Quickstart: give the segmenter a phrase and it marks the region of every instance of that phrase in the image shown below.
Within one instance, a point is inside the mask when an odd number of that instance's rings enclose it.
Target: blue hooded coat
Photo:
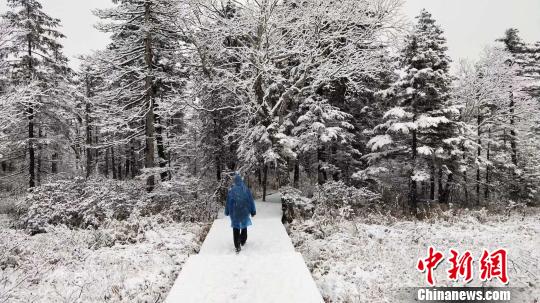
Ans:
[[[234,185],[230,189],[227,196],[227,200],[225,210],[225,215],[231,217],[231,227],[241,229],[251,225],[250,215],[253,216],[256,214],[256,210],[253,197],[248,187],[244,183],[239,174],[235,174],[234,179]]]

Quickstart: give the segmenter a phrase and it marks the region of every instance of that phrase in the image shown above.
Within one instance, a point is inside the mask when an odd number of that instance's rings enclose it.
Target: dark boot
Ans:
[[[240,237],[240,242],[241,246],[244,246],[247,240],[247,228],[245,228],[241,230]]]
[[[240,229],[234,228],[233,229],[233,240],[235,248],[237,253],[241,250],[241,233]]]

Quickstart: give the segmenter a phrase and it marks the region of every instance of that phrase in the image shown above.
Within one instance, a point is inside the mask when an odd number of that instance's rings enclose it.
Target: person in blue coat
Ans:
[[[230,216],[231,222],[231,226],[233,229],[233,239],[237,254],[241,250],[241,246],[245,245],[247,238],[247,227],[252,225],[250,217],[256,216],[256,210],[254,200],[251,192],[244,182],[239,174],[235,173],[234,178],[234,182],[228,192],[225,210],[225,215]]]

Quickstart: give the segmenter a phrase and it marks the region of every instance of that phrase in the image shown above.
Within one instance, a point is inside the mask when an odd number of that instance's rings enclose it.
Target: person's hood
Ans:
[[[243,185],[243,181],[241,177],[238,173],[235,173],[234,180],[234,184],[237,185]]]

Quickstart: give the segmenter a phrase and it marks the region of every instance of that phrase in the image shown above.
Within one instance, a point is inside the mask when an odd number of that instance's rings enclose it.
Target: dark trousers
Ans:
[[[247,237],[247,228],[241,229],[233,228],[233,239],[235,247],[238,248],[246,243]]]

